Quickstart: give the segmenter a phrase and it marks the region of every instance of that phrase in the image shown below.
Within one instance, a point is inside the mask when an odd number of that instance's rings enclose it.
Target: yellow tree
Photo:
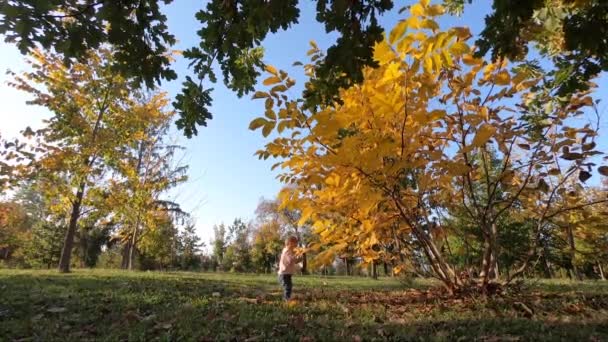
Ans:
[[[483,233],[484,254],[477,281],[485,292],[496,279],[497,220],[515,205],[535,219],[540,228],[549,217],[580,207],[555,207],[556,194],[566,181],[578,175],[582,181],[587,179],[592,166],[584,161],[600,152],[595,151],[596,129],[588,125],[578,125],[576,119],[584,117],[584,108],[594,105],[587,93],[579,93],[569,99],[553,98],[550,91],[541,93],[542,73],[533,67],[509,70],[507,61],[492,63],[474,57],[467,40],[472,36],[467,28],[457,27],[442,31],[434,18],[444,12],[443,7],[422,1],[410,8],[410,17],[399,22],[385,39],[375,47],[374,56],[380,67],[363,69],[364,82],[340,93],[341,103],[307,110],[298,99],[290,99],[284,93],[296,83],[284,72],[268,66],[270,76],[263,82],[272,89],[253,95],[266,103],[265,117],[255,119],[250,125],[251,130],[261,128],[265,137],[275,130],[278,136],[257,153],[261,158],[273,157],[283,159],[275,165],[284,168],[279,179],[294,186],[284,191],[280,197],[284,206],[302,210],[301,222],[312,219],[315,230],[326,250],[318,256],[330,259],[345,247],[354,245],[366,261],[371,262],[381,257],[378,246],[407,235],[421,248],[434,275],[441,280],[449,291],[457,291],[468,285],[442,253],[437,241],[441,231],[434,219],[447,214],[457,205],[465,207],[467,213]],[[489,160],[490,148],[498,153],[501,164],[490,169]],[[313,43],[309,55],[318,60],[319,51]],[[315,78],[313,65],[306,65],[305,69],[311,79]],[[528,260],[524,260],[521,269],[527,268]]]
[[[173,145],[167,141],[167,134],[176,112],[163,110],[169,104],[165,93],[158,93],[141,103],[139,109],[144,117],[152,117],[147,124],[146,128],[133,138],[134,143],[126,149],[113,165],[114,174],[110,184],[110,191],[112,195],[108,200],[115,214],[120,226],[117,238],[123,243],[123,268],[133,269],[139,242],[147,238],[146,234],[154,235],[155,230],[167,227],[165,219],[185,215],[181,210],[178,204],[164,200],[162,196],[169,190],[187,180],[187,166],[176,162],[176,153],[183,149],[181,146]],[[158,220],[159,214],[162,219]]]
[[[130,80],[116,74],[111,65],[112,52],[108,49],[91,52],[86,60],[66,67],[59,56],[34,52],[28,61],[33,70],[20,75],[14,74],[14,80],[11,85],[32,95],[33,99],[28,103],[46,107],[53,115],[45,123],[45,127],[35,132],[26,129],[27,135],[34,136],[35,141],[28,155],[31,161],[23,171],[45,180],[47,195],[54,198],[53,210],[61,217],[68,217],[67,230],[58,269],[62,272],[69,272],[72,251],[79,220],[83,213],[82,209],[104,193],[99,189],[107,177],[108,166],[117,161],[126,148],[136,143],[138,137],[145,135],[147,127],[159,118],[149,107],[148,103],[142,106],[139,93]]]

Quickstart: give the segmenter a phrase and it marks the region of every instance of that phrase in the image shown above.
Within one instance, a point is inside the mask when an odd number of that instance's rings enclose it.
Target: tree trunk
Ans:
[[[133,270],[134,268],[136,246],[138,229],[139,223],[139,217],[134,228],[132,236],[132,241],[130,242],[130,246],[128,264],[128,270]]]
[[[72,209],[70,217],[68,229],[65,237],[61,255],[59,262],[59,272],[64,273],[70,272],[70,268],[71,256],[74,243],[74,237],[76,230],[78,221],[80,214],[80,210],[86,186],[87,185],[82,181],[76,194],[76,198],[72,204]]]
[[[302,256],[302,264],[301,273],[304,275],[308,274],[307,263],[307,257],[306,253],[303,253]]]
[[[427,257],[435,275],[443,282],[445,288],[452,294],[459,289],[462,285],[453,268],[445,260],[429,234],[425,232],[417,227],[413,226],[413,232],[420,242],[423,250]]]
[[[121,269],[128,269],[130,250],[130,241],[126,243],[121,253]]]
[[[387,276],[389,276],[389,272],[388,265],[386,262],[383,262],[384,271],[384,275]]]
[[[575,241],[574,239],[572,227],[568,224],[567,230],[568,240],[570,252],[570,261],[572,269],[572,274],[573,278],[578,280],[582,280],[582,278],[577,266],[576,265],[576,250]]]
[[[371,274],[373,279],[378,279],[377,262],[374,260],[371,265]]]
[[[483,256],[480,276],[482,283],[482,288],[487,289],[489,283],[498,279],[499,274],[497,258],[497,247],[496,238],[497,232],[495,223],[488,228],[484,228],[484,252]]]
[[[598,268],[601,280],[606,280],[605,276],[601,262],[598,261],[597,264],[598,264]]]

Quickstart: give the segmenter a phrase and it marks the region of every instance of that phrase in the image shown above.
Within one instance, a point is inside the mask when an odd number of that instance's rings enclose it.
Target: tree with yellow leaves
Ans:
[[[595,150],[596,127],[576,123],[595,104],[588,93],[578,93],[567,99],[551,96],[551,91],[542,92],[542,74],[527,68],[510,69],[506,60],[491,63],[475,57],[467,41],[471,36],[468,29],[460,27],[441,30],[435,18],[444,12],[443,6],[423,1],[410,7],[410,17],[399,22],[382,42],[376,45],[374,56],[380,67],[363,69],[364,82],[341,92],[339,104],[316,108],[304,108],[298,99],[290,99],[284,93],[296,83],[284,72],[268,66],[270,76],[263,83],[272,88],[267,92],[259,91],[253,96],[266,101],[265,117],[252,120],[250,129],[262,128],[264,137],[275,131],[279,135],[258,152],[260,158],[272,157],[282,159],[274,166],[284,168],[278,179],[294,185],[280,194],[283,206],[302,210],[301,223],[311,219],[324,251],[317,256],[321,262],[329,262],[349,245],[369,264],[380,258],[381,245],[403,241],[402,237],[409,236],[423,253],[432,272],[450,292],[460,291],[472,284],[479,285],[483,291],[490,291],[498,280],[496,257],[498,246],[496,221],[515,207],[522,215],[534,219],[536,236],[547,220],[560,214],[605,201],[607,199],[582,203],[557,203],[557,197],[566,182],[578,176],[581,181],[588,180],[593,165],[587,160],[600,152]],[[442,230],[436,219],[448,215],[456,206],[461,207],[482,232],[483,254],[478,280],[465,277],[446,258],[439,245]],[[511,276],[522,274],[536,250],[536,241],[528,256]],[[489,168],[490,149],[498,153],[499,165]],[[312,81],[315,77],[313,64],[304,68]],[[318,56],[320,52],[314,44],[308,55]]]
[[[45,107],[53,114],[43,128],[35,132],[28,128],[24,133],[32,139],[30,151],[12,152],[20,158],[27,158],[19,165],[22,176],[37,177],[44,186],[45,195],[53,199],[52,210],[60,217],[67,218],[67,230],[59,264],[60,272],[68,272],[76,233],[82,213],[98,208],[94,204],[104,200],[107,195],[104,188],[110,166],[118,164],[126,149],[133,147],[146,136],[149,127],[166,121],[166,114],[162,109],[167,101],[161,94],[143,102],[141,94],[129,79],[116,74],[111,61],[113,53],[109,50],[90,51],[87,60],[66,67],[59,56],[35,52],[30,56],[29,63],[33,70],[20,75],[13,73],[14,80],[9,84],[31,94],[34,98],[28,103]]]

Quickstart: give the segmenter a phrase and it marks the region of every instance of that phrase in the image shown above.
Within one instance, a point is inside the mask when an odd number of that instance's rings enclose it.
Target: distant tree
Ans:
[[[246,224],[240,218],[236,218],[232,224],[228,228],[228,239],[229,243],[222,263],[224,269],[239,272],[247,272],[252,270],[251,250],[250,239],[250,227]]]
[[[23,248],[31,238],[31,233],[33,222],[28,215],[26,209],[18,203],[12,201],[8,202],[0,202],[0,259],[6,262],[17,257],[22,257],[23,253]]]
[[[258,271],[266,273],[270,273],[274,266],[278,264],[278,259],[284,244],[281,234],[281,227],[278,221],[274,220],[271,221],[258,223],[254,229],[252,239],[251,254],[253,263]]]
[[[140,252],[139,257],[141,269],[154,269],[165,270],[169,267],[173,266],[176,248],[179,239],[178,230],[169,214],[166,211],[160,210],[150,214],[150,220],[154,221],[141,240],[139,247]]]
[[[199,269],[202,263],[201,256],[201,249],[204,248],[204,243],[201,242],[201,238],[197,235],[195,226],[193,222],[188,222],[184,227],[182,232],[180,234],[180,265],[182,269]]]
[[[226,227],[223,223],[213,227],[214,234],[214,238],[211,242],[212,248],[212,256],[214,264],[214,269],[223,264],[223,260],[225,255],[228,244]]]

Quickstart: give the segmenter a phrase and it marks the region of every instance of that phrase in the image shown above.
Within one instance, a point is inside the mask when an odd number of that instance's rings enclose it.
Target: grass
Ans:
[[[65,276],[52,271],[0,270],[0,341],[47,341],[118,340],[141,341],[147,340],[178,341],[236,340],[240,341],[291,340],[295,341],[424,340],[571,340],[581,341],[608,340],[608,282],[529,281],[526,291],[489,299],[470,299],[444,298],[435,291],[428,290],[435,284],[431,281],[419,280],[405,284],[396,279],[374,280],[363,278],[327,277],[294,277],[294,288],[299,303],[292,306],[282,303],[276,276],[199,273],[184,273],[129,272],[102,270],[78,270]]]

